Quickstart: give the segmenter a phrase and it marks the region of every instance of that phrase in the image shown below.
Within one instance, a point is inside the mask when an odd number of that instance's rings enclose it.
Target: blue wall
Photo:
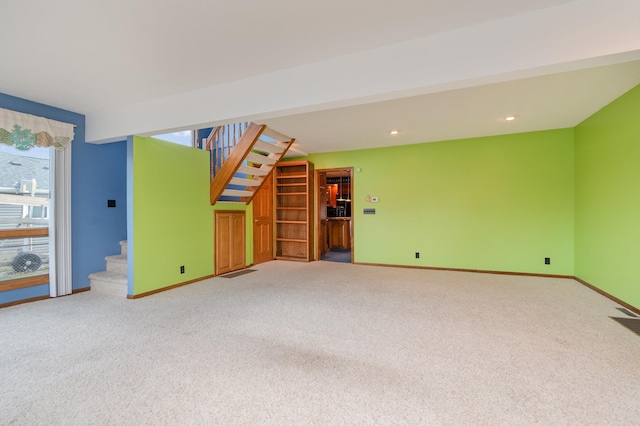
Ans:
[[[126,238],[126,146],[125,142],[102,145],[85,144],[85,116],[80,114],[0,93],[0,107],[64,122],[76,124],[75,137],[72,146],[72,288],[76,290],[89,286],[88,274],[105,269],[104,256],[119,253],[119,241]],[[0,304],[49,295],[48,285],[42,285],[36,287],[0,292]],[[107,199],[115,199],[118,207],[107,209]]]
[[[119,241],[127,239],[126,197],[126,141],[99,145],[83,143],[74,145],[72,155],[72,224],[73,290],[90,286],[88,275],[93,272],[104,271],[106,267],[105,256],[120,253]],[[107,200],[116,200],[116,208],[107,208]]]

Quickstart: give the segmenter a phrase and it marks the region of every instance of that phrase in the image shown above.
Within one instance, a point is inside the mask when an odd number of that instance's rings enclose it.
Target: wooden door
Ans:
[[[215,265],[215,275],[218,275],[245,268],[245,219],[246,215],[244,211],[215,211],[215,257],[214,261]]]
[[[327,219],[327,206],[332,192],[326,183],[326,173],[319,173],[318,180],[318,209],[317,213],[318,217],[318,243],[317,247],[318,257],[320,260],[324,254],[328,251],[328,242]]]
[[[253,202],[253,216],[254,220],[253,227],[254,264],[266,262],[274,259],[273,244],[273,217],[274,213],[273,198],[273,176],[269,175],[266,179],[261,188],[254,197]]]
[[[245,234],[246,224],[246,215],[244,211],[240,212],[234,212],[231,222],[232,232],[232,242],[229,248],[231,252],[231,271],[242,269],[246,268],[245,256],[246,250],[246,238]]]

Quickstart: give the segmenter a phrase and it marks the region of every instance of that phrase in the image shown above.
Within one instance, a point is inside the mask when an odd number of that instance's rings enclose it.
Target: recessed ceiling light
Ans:
[[[391,133],[389,134],[394,135],[396,135],[400,132],[397,130],[393,130],[389,132]]]
[[[513,121],[517,118],[516,117],[515,115],[509,115],[511,116],[506,116],[505,119],[507,121]]]

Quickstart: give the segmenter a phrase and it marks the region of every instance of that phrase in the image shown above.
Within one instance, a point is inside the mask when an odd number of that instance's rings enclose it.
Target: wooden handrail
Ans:
[[[221,126],[216,126],[207,138],[204,146],[203,149],[208,150],[210,151],[213,146],[215,146],[214,143],[218,134],[220,130]]]
[[[203,149],[213,152],[212,157],[211,174],[212,172],[211,180],[215,177],[222,168],[224,164],[230,156],[236,146],[240,141],[244,133],[249,126],[251,122],[242,122],[216,126],[211,132],[204,144]]]
[[[44,237],[49,235],[49,229],[45,227],[39,227],[37,228],[26,228],[4,229],[0,229],[0,239],[18,238],[39,237]]]

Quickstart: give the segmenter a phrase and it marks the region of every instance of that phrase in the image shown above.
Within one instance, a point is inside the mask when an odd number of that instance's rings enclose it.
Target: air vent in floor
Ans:
[[[625,308],[623,308],[617,307],[616,309],[625,314],[631,317],[638,318],[638,315],[637,315],[629,310]]]
[[[624,326],[638,335],[640,335],[640,319],[609,317]]]
[[[249,269],[245,269],[237,272],[234,272],[223,275],[220,276],[223,278],[235,278],[235,277],[243,275],[256,271],[257,270]]]

